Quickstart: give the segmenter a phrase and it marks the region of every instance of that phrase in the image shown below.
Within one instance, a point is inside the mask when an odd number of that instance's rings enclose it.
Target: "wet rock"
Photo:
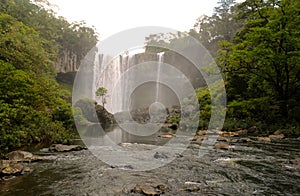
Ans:
[[[253,142],[254,141],[249,138],[240,138],[238,141],[238,142],[247,143]]]
[[[169,157],[165,154],[160,152],[156,152],[154,155],[154,158],[157,159],[166,159]]]
[[[104,107],[100,105],[96,105],[95,107],[97,116],[98,119],[101,124],[102,127],[108,127],[116,122],[116,121],[113,114],[109,113]]]
[[[178,129],[178,125],[174,123],[170,125],[169,128],[173,130],[177,130]]]
[[[256,139],[259,141],[267,142],[271,142],[271,139],[268,137],[260,137]]]
[[[300,165],[300,158],[295,158],[297,159],[293,159],[288,162],[291,164],[296,165]]]
[[[166,138],[172,138],[176,135],[169,133],[165,134],[162,134],[157,137]]]
[[[68,145],[58,144],[54,144],[49,147],[49,151],[54,152],[62,152],[77,151],[84,150],[88,148],[82,146],[76,145]]]
[[[161,191],[161,193],[163,193],[168,189],[167,185],[163,184],[158,184],[156,187],[157,189]]]
[[[26,172],[31,172],[33,170],[29,167],[27,167],[25,166],[22,171],[22,174]]]
[[[163,127],[164,128],[173,130],[177,130],[178,129],[178,125],[175,123],[166,123],[168,124],[164,124]]]
[[[275,134],[273,135],[269,135],[269,138],[272,139],[283,139],[285,137],[284,134]]]
[[[273,133],[274,135],[278,135],[283,134],[284,131],[280,129],[278,130]]]
[[[0,175],[2,176],[19,175],[23,173],[21,172],[25,172],[28,171],[27,167],[24,167],[24,165],[20,163],[14,161],[8,160],[1,160],[0,163]],[[23,169],[26,168],[26,170]]]
[[[221,143],[216,143],[214,147],[216,149],[229,150],[230,147],[229,146],[227,143],[219,142]]]
[[[206,135],[208,131],[206,130],[199,130],[197,133],[197,135],[203,136],[201,135]]]
[[[238,129],[238,131],[236,132],[238,135],[239,136],[246,135],[248,132],[248,130],[244,129]]]
[[[198,136],[194,136],[191,140],[192,141],[202,141],[208,138],[205,137],[200,135],[196,135]]]
[[[137,184],[132,191],[133,192],[143,194],[149,196],[156,196],[161,194],[163,192],[157,188],[154,187],[148,184]]]
[[[39,156],[35,155],[32,154],[32,153],[24,151],[18,150],[17,151],[13,151],[7,154],[6,156],[9,160],[17,162],[28,162],[39,161],[44,160],[44,157]]]
[[[111,168],[115,169],[114,168],[120,169],[129,170],[131,170],[135,168],[131,165],[111,165]]]
[[[218,132],[217,132],[220,136],[227,137],[233,137],[238,136],[238,133],[234,132],[220,131]]]
[[[191,192],[196,192],[200,190],[200,187],[197,185],[191,185],[183,189],[186,191]]]
[[[261,131],[258,127],[254,126],[253,126],[249,128],[248,131],[249,134],[258,135]]]
[[[0,179],[7,181],[15,178],[16,176],[11,175],[9,176],[4,176]]]
[[[217,141],[227,142],[231,142],[231,139],[229,138],[220,136],[220,137],[217,138]]]

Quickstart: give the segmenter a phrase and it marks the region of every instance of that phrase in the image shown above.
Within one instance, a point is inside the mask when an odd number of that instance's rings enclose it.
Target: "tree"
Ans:
[[[75,22],[71,24],[63,17],[56,17],[55,12],[50,8],[54,7],[46,0],[3,0],[5,1],[0,3],[0,12],[8,14],[17,20],[37,31],[44,40],[42,44],[45,50],[50,54],[49,58],[53,61],[57,61],[65,56],[66,52],[74,54],[76,58],[77,65],[79,66],[80,61],[87,53],[90,49],[96,45],[97,41],[97,34],[94,28],[87,27],[84,21],[79,22]]]
[[[107,93],[107,89],[103,87],[99,87],[96,92],[96,96],[101,97],[102,101],[102,105],[104,108],[104,106],[106,102]]]
[[[246,18],[249,20],[244,27],[237,35],[232,43],[224,42],[222,44],[223,50],[220,52],[221,56],[220,65],[226,73],[227,79],[227,86],[232,89],[237,90],[237,88],[242,87],[239,91],[244,91],[241,99],[253,99],[267,97],[275,102],[274,109],[278,105],[280,117],[288,121],[290,111],[299,106],[296,100],[299,100],[300,78],[300,44],[300,19],[299,15],[300,7],[300,2],[295,0],[268,0],[264,1],[258,0],[247,0],[239,6],[239,17]],[[240,81],[238,86],[235,84]],[[235,94],[233,98],[237,98]]]
[[[214,8],[214,12],[212,16],[208,16],[204,15],[198,18],[195,24],[194,23],[194,28],[190,30],[189,34],[197,39],[210,51],[213,56],[216,56],[218,49],[218,43],[222,40],[232,41],[233,37],[236,35],[237,30],[241,28],[243,24],[243,20],[236,20],[236,14],[237,10],[235,0],[221,0],[217,3],[220,5]]]
[[[53,84],[49,78],[44,78],[40,77],[37,79],[35,74],[16,69],[13,65],[0,60],[0,150],[7,150],[36,142],[62,142],[70,136],[71,131],[74,126],[72,116],[71,105],[61,98],[58,92],[60,92],[58,85]]]
[[[32,71],[37,74],[46,74],[54,75],[54,64],[49,57],[54,54],[47,52],[43,45],[46,41],[39,36],[38,32],[31,28],[18,21],[9,15],[0,13],[0,59],[1,59],[14,65],[16,68],[29,71]]]

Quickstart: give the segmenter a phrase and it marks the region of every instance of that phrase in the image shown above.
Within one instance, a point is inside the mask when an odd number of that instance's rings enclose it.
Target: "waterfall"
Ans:
[[[120,100],[122,103],[123,104],[119,107],[121,111],[123,111],[127,110],[126,105],[126,103],[129,103],[129,99],[130,99],[128,90],[129,88],[130,82],[133,82],[132,74],[131,76],[129,71],[129,74],[125,74],[122,81],[122,100]],[[133,64],[134,66],[134,55],[125,55],[127,56],[123,57],[122,72],[123,73],[129,69]]]
[[[99,87],[105,87],[107,90],[107,95],[105,107],[109,112],[119,112],[126,110],[125,106],[126,100],[127,102],[129,98],[127,94],[127,90],[131,80],[130,75],[125,77],[121,78],[122,74],[131,67],[134,63],[134,55],[125,54],[117,56],[113,58],[108,55],[98,54],[100,53],[96,54],[93,70],[94,71],[93,78],[93,90],[92,88],[93,98],[99,103],[101,103],[101,98],[97,97],[95,93]],[[117,88],[116,83],[120,80],[121,84]],[[111,97],[114,90],[114,98]],[[113,111],[112,107],[114,103],[114,111]]]
[[[159,100],[159,89],[160,83],[159,85],[160,77],[160,73],[161,65],[163,62],[163,58],[164,52],[159,53],[157,54],[158,56],[158,66],[157,70],[156,83],[156,91],[155,102],[158,102]]]

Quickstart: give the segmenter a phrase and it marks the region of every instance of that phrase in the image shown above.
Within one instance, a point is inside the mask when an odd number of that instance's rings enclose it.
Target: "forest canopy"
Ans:
[[[235,130],[238,128],[247,128],[255,126],[267,132],[279,129],[287,129],[290,135],[300,135],[299,125],[300,101],[300,54],[299,50],[300,36],[300,2],[296,0],[246,0],[241,3],[236,3],[235,0],[220,0],[217,7],[215,7],[214,12],[211,16],[204,15],[199,17],[196,21],[194,27],[187,32],[180,32],[170,35],[158,34],[149,36],[146,41],[146,52],[160,52],[166,50],[162,48],[154,48],[152,42],[159,42],[167,45],[171,45],[177,42],[184,41],[186,35],[192,36],[201,42],[214,58],[223,75],[227,94],[227,116],[223,129],[228,130]],[[211,108],[210,103],[210,94],[206,86],[197,90],[201,113],[200,128],[207,128]]]
[[[71,92],[67,90],[57,82],[55,78],[56,74],[55,63],[59,60],[62,50],[67,50],[73,53],[77,56],[79,62],[85,55],[97,42],[97,36],[95,29],[85,26],[85,22],[77,22],[71,24],[61,17],[56,17],[47,1],[13,0],[2,0],[0,4],[0,99],[0,151],[19,147],[33,143],[50,143],[55,142],[68,143],[72,135],[76,134],[73,120],[71,105],[67,100],[70,100]]]

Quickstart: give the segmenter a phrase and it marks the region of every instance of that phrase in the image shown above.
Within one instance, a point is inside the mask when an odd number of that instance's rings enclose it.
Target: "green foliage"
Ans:
[[[104,106],[106,102],[107,93],[107,89],[104,87],[99,87],[96,92],[96,96],[101,97],[102,101],[102,105],[104,108]]]
[[[70,24],[62,17],[57,18],[52,10],[50,5],[47,0],[5,0],[0,2],[0,150],[7,150],[38,142],[49,143],[55,142],[68,143],[75,132],[74,120],[72,116],[72,111],[70,102],[71,98],[70,91],[63,89],[54,78],[55,74],[55,65],[57,58],[61,55],[61,51],[67,50],[73,53],[77,56],[77,63],[97,43],[97,36],[93,29],[85,26],[84,22]]]
[[[74,112],[75,112],[77,116],[74,118],[78,118],[76,119],[80,120],[75,122],[84,122],[84,119],[81,118],[83,117],[84,118],[88,121],[91,122],[98,122],[98,118],[96,114],[96,110],[95,107],[97,104],[98,103],[94,100],[86,98],[85,98],[78,100],[74,105]],[[78,109],[75,108],[80,108],[80,110]],[[81,116],[80,112],[81,114],[82,112],[82,117]]]
[[[50,54],[44,49],[43,45],[44,41],[35,30],[19,22],[9,15],[0,13],[0,59],[1,59],[12,64],[18,69],[32,71],[38,74],[46,73],[49,74],[54,75],[54,69],[53,62],[51,62],[49,58],[52,54]]]
[[[218,2],[219,6],[215,7],[214,12],[212,16],[208,16],[204,15],[198,18],[195,24],[194,23],[194,28],[189,31],[189,34],[199,40],[206,48],[210,52],[212,56],[216,56],[218,49],[218,43],[223,40],[231,41],[235,35],[238,29],[242,28],[243,21],[236,19],[237,6],[236,5],[235,0],[221,0]]]
[[[72,114],[70,110],[70,104],[55,94],[59,89],[57,88],[49,90],[41,81],[35,79],[33,74],[20,70],[15,69],[11,64],[0,61],[0,104],[1,102],[0,111],[0,150],[5,150],[22,146],[23,145],[38,142],[43,142],[50,143],[56,141],[62,141],[66,142],[70,136],[70,131],[73,126]]]
[[[178,124],[180,120],[180,115],[179,114],[175,114],[169,117],[171,118],[168,119],[168,123],[169,122],[173,124]]]
[[[97,34],[94,29],[86,26],[85,22],[75,22],[71,24],[62,17],[56,17],[55,14],[51,8],[52,5],[46,0],[5,0],[0,7],[0,12],[8,14],[15,18],[15,19],[32,28],[39,32],[40,36],[45,40],[43,44],[48,52],[52,54],[49,58],[54,61],[59,57],[63,55],[64,50],[67,50],[77,55],[77,62],[79,62],[87,53],[92,47],[96,45],[97,41]]]
[[[236,36],[233,44],[222,43],[223,49],[220,53],[219,64],[226,74],[227,82],[227,87],[230,93],[230,100],[241,101],[240,105],[255,104],[254,108],[243,108],[243,110],[248,112],[248,116],[252,118],[251,113],[257,113],[261,111],[257,105],[262,104],[259,102],[252,102],[252,100],[258,100],[258,98],[266,97],[271,101],[273,105],[265,103],[266,112],[270,118],[275,118],[274,110],[270,113],[268,107],[279,107],[276,115],[285,121],[291,121],[290,112],[299,104],[291,100],[299,99],[299,72],[300,68],[299,43],[299,16],[293,15],[300,10],[300,4],[293,0],[273,1],[247,1],[238,6],[240,7],[239,17],[248,18],[248,21],[242,30]],[[236,106],[236,101],[231,104]],[[247,103],[242,103],[244,99]]]
[[[75,107],[73,110],[74,119],[77,124],[78,122],[78,125],[87,125],[88,123],[88,121],[84,116],[80,107]]]

